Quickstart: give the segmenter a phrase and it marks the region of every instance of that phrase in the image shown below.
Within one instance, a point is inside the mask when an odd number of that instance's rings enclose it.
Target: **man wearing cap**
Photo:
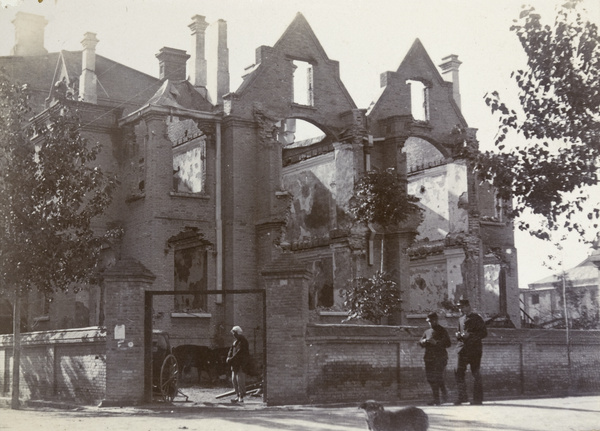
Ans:
[[[438,322],[438,315],[434,312],[428,314],[426,320],[431,327],[425,331],[419,342],[420,346],[425,348],[424,359],[426,376],[427,380],[431,387],[433,395],[433,400],[427,405],[440,405],[440,391],[441,393],[441,402],[444,403],[447,399],[447,392],[444,381],[444,373],[448,358],[447,348],[450,347],[451,343],[448,333]]]
[[[457,368],[455,372],[458,392],[458,397],[454,404],[459,405],[468,401],[467,389],[465,379],[467,365],[469,366],[474,379],[473,398],[471,404],[476,405],[481,405],[483,401],[483,389],[480,368],[482,353],[482,339],[487,336],[487,331],[484,320],[479,314],[472,312],[469,300],[465,299],[461,299],[457,305],[461,312],[458,330],[456,337],[458,341],[458,355]]]
[[[230,400],[234,403],[243,403],[245,394],[245,373],[244,369],[250,356],[249,351],[249,345],[247,340],[244,336],[241,327],[235,326],[231,329],[231,333],[235,339],[230,349],[229,350],[226,362],[230,367],[232,372],[232,382],[237,398]]]

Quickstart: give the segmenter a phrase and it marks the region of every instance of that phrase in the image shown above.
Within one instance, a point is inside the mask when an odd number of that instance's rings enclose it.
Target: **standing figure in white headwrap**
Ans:
[[[241,327],[235,326],[230,330],[235,339],[228,353],[226,362],[230,366],[232,373],[232,383],[237,397],[231,400],[234,403],[243,403],[245,394],[245,369],[250,355],[249,352],[249,345],[247,340],[244,336]]]

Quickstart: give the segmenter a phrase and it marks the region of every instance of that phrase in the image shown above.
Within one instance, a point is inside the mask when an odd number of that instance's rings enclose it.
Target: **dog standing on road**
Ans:
[[[364,409],[367,415],[367,423],[370,431],[427,431],[429,424],[428,415],[422,410],[413,406],[404,408],[397,411],[385,411],[383,405],[375,401],[369,400],[361,404],[359,408]]]

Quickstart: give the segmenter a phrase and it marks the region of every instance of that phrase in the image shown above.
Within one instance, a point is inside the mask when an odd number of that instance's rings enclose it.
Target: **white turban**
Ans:
[[[244,334],[243,333],[242,328],[239,326],[234,326],[231,331],[232,332],[234,332],[240,335]]]

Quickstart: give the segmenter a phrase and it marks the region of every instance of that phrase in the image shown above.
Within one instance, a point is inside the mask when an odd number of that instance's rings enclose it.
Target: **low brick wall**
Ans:
[[[20,387],[20,400],[46,400],[67,401],[85,405],[96,404],[104,399],[106,388],[106,334],[98,327],[25,333],[21,334]],[[0,394],[5,397],[11,396],[12,384],[12,335],[0,335]]]
[[[345,403],[373,399],[392,402],[403,400],[424,401],[430,399],[430,390],[425,378],[422,349],[416,343],[426,328],[385,326],[337,325],[309,324],[303,337],[293,337],[304,347],[297,350],[305,359],[303,368],[305,378],[298,376],[298,382],[303,381],[301,390],[273,394],[272,403]],[[489,329],[489,335],[484,341],[482,372],[486,399],[527,396],[556,396],[600,393],[600,331],[571,331],[570,371],[564,331],[557,330],[505,329]],[[106,334],[98,327],[27,333],[22,335],[20,398],[24,400],[53,400],[74,402],[80,404],[97,404],[106,398]],[[0,396],[9,397],[11,389],[12,363],[12,335],[0,335]],[[287,377],[279,379],[275,368],[287,369],[284,364],[275,361],[280,348],[270,351],[269,367],[272,384],[284,387]],[[456,391],[453,373],[456,363],[455,344],[450,348],[446,379],[452,401]],[[473,393],[471,377],[468,373],[469,394]],[[300,393],[306,388],[306,397]],[[285,333],[276,338],[281,341]],[[455,328],[447,328],[451,334]]]
[[[387,401],[410,400],[429,400],[430,390],[425,378],[422,349],[417,342],[426,328],[382,326],[332,325],[307,325],[306,338],[307,384],[307,399],[312,403],[353,402],[369,399]],[[506,329],[490,328],[488,337],[484,341],[482,368],[485,395],[487,399],[507,397],[600,393],[600,331],[571,331],[571,366],[569,372],[565,331],[556,330]],[[453,371],[456,365],[455,341],[449,351],[449,361],[446,373],[446,383],[450,392],[450,400],[454,399],[456,388]],[[468,372],[469,393],[472,394],[472,380]],[[454,334],[454,328],[448,328],[450,334]]]

